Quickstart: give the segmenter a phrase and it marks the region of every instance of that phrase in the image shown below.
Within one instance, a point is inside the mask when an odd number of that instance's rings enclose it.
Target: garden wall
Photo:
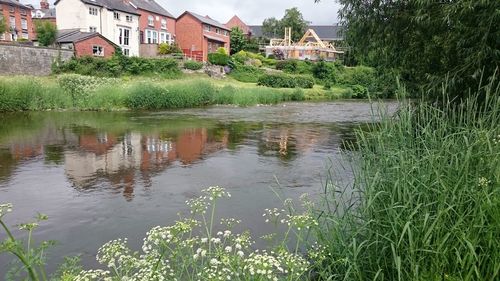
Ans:
[[[71,50],[67,50],[51,48],[24,46],[12,44],[0,44],[0,75],[50,75],[52,63],[60,56],[61,60],[64,61],[71,59],[75,53]]]

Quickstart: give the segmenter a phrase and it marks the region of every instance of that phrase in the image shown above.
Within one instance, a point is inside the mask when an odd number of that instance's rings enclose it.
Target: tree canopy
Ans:
[[[308,25],[308,22],[304,20],[302,13],[297,9],[299,8],[294,7],[286,10],[283,18],[280,21],[273,17],[264,20],[262,28],[264,35],[268,37],[284,37],[285,28],[290,27],[292,28],[292,41],[298,41],[302,37],[306,30]]]
[[[408,86],[425,90],[438,89],[444,81],[460,95],[465,94],[469,88],[476,87],[481,79],[491,77],[499,65],[500,51],[500,2],[496,0],[484,0],[480,1],[464,0],[438,1],[425,0],[421,1],[390,1],[338,0],[342,7],[339,13],[342,22],[347,28],[346,37],[358,61],[364,64],[397,70]]]
[[[231,51],[230,49],[230,54],[234,54],[240,51],[245,49],[248,42],[246,35],[242,33],[244,32],[238,27],[234,27],[231,29],[230,38],[230,45]]]
[[[50,22],[46,21],[35,21],[35,25],[38,41],[41,46],[49,46],[55,43],[57,36],[57,30],[56,25]]]

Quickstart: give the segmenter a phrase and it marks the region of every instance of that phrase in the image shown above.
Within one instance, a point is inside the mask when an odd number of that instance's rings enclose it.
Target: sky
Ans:
[[[340,6],[333,0],[322,0],[319,4],[315,4],[313,0],[183,0],[179,1],[171,0],[155,0],[159,3],[166,9],[175,16],[178,16],[187,10],[203,15],[208,15],[212,18],[222,23],[226,23],[236,13],[243,21],[249,25],[260,25],[265,18],[275,17],[279,19],[283,17],[285,9],[296,7],[302,12],[305,20],[317,25],[326,25],[338,22],[337,12]],[[39,5],[39,0],[19,0],[24,4],[32,4],[37,8]],[[48,0],[52,4],[55,0]]]

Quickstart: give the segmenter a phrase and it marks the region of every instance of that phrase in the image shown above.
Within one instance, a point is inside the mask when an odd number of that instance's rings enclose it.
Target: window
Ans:
[[[130,33],[130,29],[121,27],[119,29],[119,37],[118,39],[119,45],[129,46]]]
[[[92,52],[94,56],[104,56],[104,48],[102,46],[94,45],[92,48]]]
[[[3,7],[1,3],[0,6],[0,11],[3,11]]]
[[[151,15],[149,15],[148,18],[148,25],[150,26],[154,26],[154,17]]]
[[[25,39],[29,39],[29,36],[27,32],[23,32],[22,34],[22,38]]]
[[[133,16],[127,15],[126,16],[126,21],[128,22],[132,22],[133,20]]]
[[[98,15],[98,9],[94,7],[89,7],[89,14],[92,15]]]
[[[114,19],[116,20],[120,20],[120,14],[118,12],[114,12]]]
[[[22,15],[26,15],[26,10],[24,9],[20,9],[20,14]]]
[[[163,29],[167,29],[167,20],[166,19],[162,19],[161,22],[161,28]]]
[[[210,31],[211,29],[212,28],[208,25],[205,25],[204,28],[206,31]]]
[[[89,32],[97,32],[97,28],[92,26],[89,27]]]
[[[123,55],[128,56],[130,56],[130,50],[126,48],[122,49],[123,51]]]
[[[153,30],[146,30],[146,42],[149,44],[157,44],[158,42],[158,32]]]
[[[10,12],[13,13],[15,12],[15,7],[14,6],[10,6],[9,9]]]
[[[9,18],[10,26],[12,29],[15,29],[16,27],[15,17],[10,16],[12,17]]]
[[[220,34],[220,29],[218,28],[217,27],[215,32],[218,34]]]
[[[21,18],[21,26],[23,30],[27,30],[28,29],[27,20],[23,18],[22,20]]]
[[[172,44],[173,42],[171,34],[166,32],[160,32],[159,35],[160,33],[160,38],[159,43],[165,43]]]
[[[228,36],[228,31],[224,31],[224,36]]]

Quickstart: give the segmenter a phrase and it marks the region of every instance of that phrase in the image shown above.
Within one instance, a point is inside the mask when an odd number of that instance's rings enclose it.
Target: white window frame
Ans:
[[[27,30],[28,28],[28,26],[27,19],[23,18],[21,20],[21,27],[23,30]]]
[[[97,27],[91,26],[89,26],[89,32],[97,32]]]
[[[128,56],[130,56],[130,49],[128,48],[124,48],[122,49],[123,55]]]
[[[133,22],[133,16],[129,15],[126,15],[126,21],[129,22]]]
[[[124,46],[130,46],[130,42],[131,30],[130,28],[122,27],[117,28],[119,29],[118,39],[119,45]],[[128,36],[126,36],[126,33],[128,33]]]
[[[89,7],[89,15],[97,16],[98,14],[98,9],[95,7]]]
[[[146,43],[149,44],[158,44],[159,40],[159,36],[158,31],[149,29],[146,29]]]
[[[116,20],[120,20],[120,14],[117,12],[113,12],[114,19]]]
[[[167,19],[161,19],[161,29],[167,30]]]
[[[92,48],[93,56],[105,57],[104,56],[104,47],[99,45],[93,45]],[[99,52],[99,48],[101,49]]]
[[[151,15],[149,15],[148,18],[148,26],[154,26],[154,17]]]
[[[11,16],[9,18],[9,26],[13,29],[17,28],[16,27],[15,17]]]

